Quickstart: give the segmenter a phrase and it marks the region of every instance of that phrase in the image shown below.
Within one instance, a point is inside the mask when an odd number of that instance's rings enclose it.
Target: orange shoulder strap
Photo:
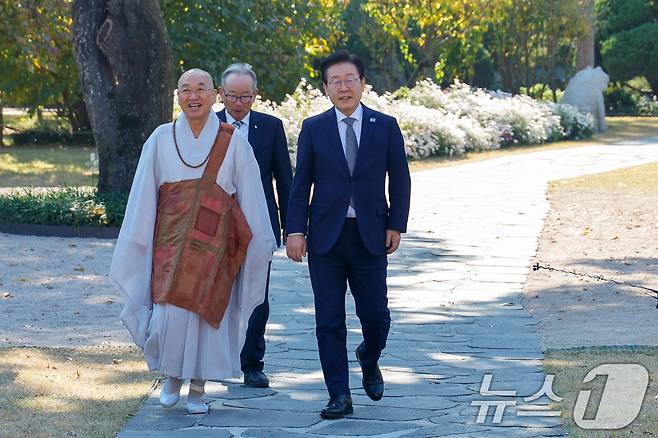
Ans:
[[[210,155],[208,162],[204,170],[202,178],[216,181],[219,170],[225,158],[232,135],[234,131],[234,127],[228,124],[220,122],[220,124]]]

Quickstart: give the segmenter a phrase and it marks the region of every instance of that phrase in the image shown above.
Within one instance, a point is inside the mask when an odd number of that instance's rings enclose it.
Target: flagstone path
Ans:
[[[361,339],[352,299],[347,299],[351,380],[355,409],[350,419],[324,421],[318,415],[327,398],[320,369],[314,333],[312,294],[306,266],[288,262],[281,251],[275,255],[271,282],[271,316],[268,328],[266,366],[273,387],[260,391],[242,386],[239,381],[208,384],[207,400],[211,402],[211,412],[202,416],[185,415],[184,402],[167,411],[157,405],[157,389],[119,436],[224,436],[249,437],[344,436],[413,437],[474,436],[537,437],[565,435],[557,418],[549,415],[548,396],[525,402],[543,386],[545,379],[542,369],[542,353],[533,317],[522,307],[521,292],[548,208],[546,189],[549,180],[605,171],[658,160],[658,138],[615,146],[598,146],[533,153],[414,173],[411,220],[400,250],[389,261],[389,295],[393,321],[388,344],[380,362],[386,382],[385,398],[376,403],[366,397],[360,385],[360,372],[352,352]],[[486,417],[477,419],[481,404],[501,400],[507,402],[498,424],[493,418],[496,406],[493,402]],[[483,395],[479,393],[484,374],[492,374],[491,391],[516,391],[514,395]],[[527,416],[529,404],[538,416]]]
[[[327,401],[315,340],[312,291],[305,264],[295,264],[285,259],[283,250],[275,253],[270,288],[271,315],[267,333],[266,371],[270,377],[271,389],[245,388],[238,380],[207,384],[206,399],[212,404],[208,415],[186,415],[183,395],[178,405],[165,411],[158,404],[159,388],[154,391],[118,437],[277,437],[316,436],[437,437],[534,437],[565,436],[558,419],[550,414],[546,395],[530,402],[523,399],[537,393],[544,383],[542,353],[534,319],[522,306],[521,292],[549,206],[546,197],[547,181],[650,162],[658,160],[658,137],[616,146],[597,146],[530,153],[414,173],[412,177],[412,210],[408,233],[403,236],[402,248],[389,259],[389,300],[393,320],[387,347],[380,362],[386,383],[385,397],[377,403],[370,400],[361,388],[359,368],[353,353],[361,338],[352,298],[347,297],[348,338],[354,413],[349,419],[323,421],[318,414]],[[477,419],[481,403],[500,401],[501,422],[494,422],[494,402],[485,418]],[[485,373],[493,376],[490,391],[509,391],[498,395],[479,394]]]

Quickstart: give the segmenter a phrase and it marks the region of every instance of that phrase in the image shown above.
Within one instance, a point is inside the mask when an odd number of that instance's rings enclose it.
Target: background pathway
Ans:
[[[184,400],[168,411],[157,405],[157,389],[119,436],[182,436],[291,437],[311,434],[322,436],[433,437],[443,436],[506,437],[563,436],[558,417],[516,415],[529,410],[518,405],[532,404],[537,409],[549,409],[546,395],[529,403],[522,398],[536,394],[544,382],[541,350],[534,320],[521,306],[521,292],[549,204],[546,199],[547,181],[602,171],[658,160],[658,138],[615,146],[598,146],[531,153],[415,173],[412,177],[412,218],[400,250],[389,261],[389,296],[393,322],[388,343],[380,362],[386,382],[385,397],[379,402],[371,402],[360,387],[360,370],[352,353],[362,338],[351,297],[347,299],[351,385],[355,405],[353,418],[341,420],[321,420],[318,414],[327,401],[314,334],[313,300],[306,266],[288,262],[281,250],[275,256],[270,290],[271,310],[265,371],[270,375],[272,388],[262,390],[243,387],[239,381],[207,384],[210,413],[202,416],[185,415]],[[500,424],[492,423],[494,407],[482,423],[476,421],[479,407],[470,404],[488,400],[502,400],[518,404],[506,408]],[[483,395],[478,392],[485,373],[493,373],[492,391],[516,391],[516,397]]]

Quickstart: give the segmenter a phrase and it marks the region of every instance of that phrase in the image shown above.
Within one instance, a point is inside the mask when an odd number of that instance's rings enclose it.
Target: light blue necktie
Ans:
[[[353,128],[353,124],[357,120],[351,117],[347,117],[342,120],[347,124],[346,132],[346,136],[345,153],[346,159],[350,173],[352,175],[355,165],[357,156],[358,148],[358,144],[356,134]]]
[[[356,161],[358,149],[358,146],[356,134],[353,128],[353,124],[357,120],[351,117],[347,117],[342,120],[347,124],[346,130],[345,153],[346,159],[351,176],[353,173]],[[350,207],[355,208],[353,196],[350,196]]]

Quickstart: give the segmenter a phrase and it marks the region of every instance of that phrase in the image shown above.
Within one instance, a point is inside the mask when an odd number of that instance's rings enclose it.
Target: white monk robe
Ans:
[[[172,122],[158,127],[144,144],[130,193],[125,216],[116,245],[109,276],[111,281],[125,293],[127,300],[120,317],[131,334],[135,343],[143,349],[149,369],[183,379],[190,378],[211,380],[240,376],[240,353],[244,342],[249,319],[255,307],[263,302],[269,262],[276,247],[260,177],[260,172],[251,147],[244,135],[233,135],[216,181],[229,195],[237,192],[237,200],[253,234],[244,262],[233,286],[228,307],[217,330],[197,314],[170,304],[153,304],[150,291],[154,229],[156,214],[158,190],[163,183],[200,178],[206,165],[193,169],[183,164],[178,156],[173,142]],[[201,163],[208,154],[215,138],[220,121],[213,111],[199,136],[196,140],[183,113],[176,124],[176,135],[181,154],[187,163],[194,165]]]

